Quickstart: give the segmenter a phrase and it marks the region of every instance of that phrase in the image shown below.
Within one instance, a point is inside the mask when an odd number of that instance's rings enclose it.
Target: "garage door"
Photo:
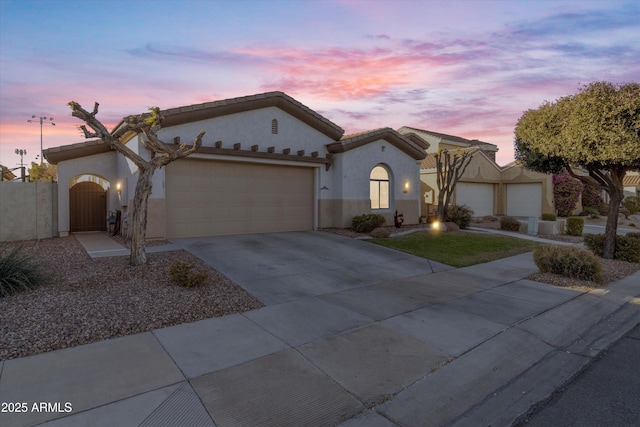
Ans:
[[[529,183],[525,184],[507,184],[507,215],[511,216],[530,217],[528,216],[541,217],[542,196],[542,185],[539,183]]]
[[[314,170],[310,168],[216,161],[183,159],[173,162],[167,166],[166,175],[167,233],[168,237],[192,237],[197,236],[311,230],[314,223]]]
[[[494,214],[493,208],[494,204],[494,199],[493,184],[468,183],[460,182],[456,184],[456,204],[469,206],[474,212],[473,217],[480,217]]]

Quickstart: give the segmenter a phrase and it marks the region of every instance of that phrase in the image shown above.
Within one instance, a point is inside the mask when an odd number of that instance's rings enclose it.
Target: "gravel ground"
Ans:
[[[149,264],[132,268],[128,264],[129,256],[104,258],[91,260],[74,236],[21,243],[23,248],[45,267],[50,277],[49,282],[30,291],[0,299],[0,360],[16,358],[142,332],[178,324],[255,309],[263,306],[258,300],[218,272],[184,251],[147,254]],[[199,288],[183,288],[172,283],[168,273],[169,267],[178,260],[195,262],[197,268],[210,272],[210,280]]]

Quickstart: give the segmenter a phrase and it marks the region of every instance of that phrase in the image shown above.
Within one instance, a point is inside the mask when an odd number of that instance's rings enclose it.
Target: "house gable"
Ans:
[[[423,160],[426,156],[425,149],[429,146],[428,142],[421,140],[418,136],[413,133],[409,138],[390,128],[382,128],[346,136],[338,142],[327,145],[327,150],[331,153],[340,153],[361,147],[372,142],[383,139],[402,151],[416,160]]]
[[[272,107],[276,107],[284,111],[334,140],[338,139],[344,134],[344,130],[340,127],[303,104],[282,92],[271,92],[204,103],[168,109],[159,111],[163,118],[162,128],[164,129],[183,124],[187,124],[224,116]],[[124,124],[124,119],[114,128],[116,129]]]
[[[413,134],[418,136],[427,141],[430,145],[428,152],[437,152],[440,148],[449,149],[472,147],[476,147],[485,152],[487,157],[495,161],[495,153],[499,150],[496,145],[475,139],[471,140],[456,136],[405,126],[404,126],[397,130],[402,134]]]

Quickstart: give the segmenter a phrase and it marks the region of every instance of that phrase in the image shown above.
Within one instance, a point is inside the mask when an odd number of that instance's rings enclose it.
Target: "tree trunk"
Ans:
[[[445,209],[444,198],[444,192],[442,189],[440,192],[439,190],[438,201],[438,206],[437,215],[438,219],[440,222],[444,222]]]
[[[141,265],[146,263],[145,243],[147,216],[147,202],[152,190],[152,179],[155,167],[147,167],[145,168],[140,168],[134,196],[132,214],[131,237],[131,248],[130,265],[134,266]]]
[[[618,220],[620,204],[624,198],[624,194],[621,181],[620,179],[620,186],[612,186],[609,191],[610,199],[610,206],[606,222],[604,246],[603,251],[603,259],[613,259],[615,254]]]

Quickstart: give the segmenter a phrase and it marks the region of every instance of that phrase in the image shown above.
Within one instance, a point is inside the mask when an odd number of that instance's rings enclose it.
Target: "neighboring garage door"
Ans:
[[[182,159],[167,165],[166,177],[167,233],[169,237],[191,237],[198,236],[312,230],[314,222],[314,170],[311,168],[217,161]]]
[[[528,216],[541,217],[542,194],[542,185],[539,183],[529,183],[525,184],[507,184],[507,215],[511,216],[530,217]]]
[[[468,205],[474,212],[473,217],[480,217],[494,214],[493,208],[494,204],[494,199],[493,184],[468,183],[458,182],[455,189],[456,193],[456,205]]]

